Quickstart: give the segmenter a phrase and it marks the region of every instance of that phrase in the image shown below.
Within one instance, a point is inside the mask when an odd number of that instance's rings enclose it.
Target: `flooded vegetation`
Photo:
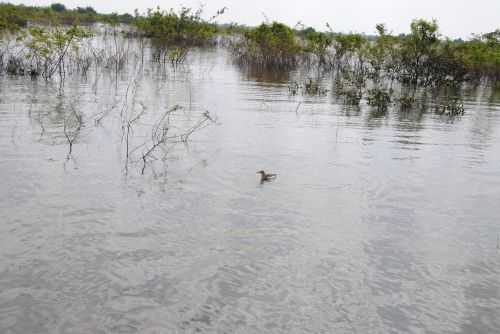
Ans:
[[[0,333],[495,333],[500,327],[500,227],[498,223],[500,192],[500,31],[479,35],[467,40],[450,40],[440,35],[437,22],[415,19],[407,35],[393,35],[385,25],[376,25],[377,36],[335,33],[329,26],[322,32],[303,26],[289,27],[279,22],[265,22],[256,27],[216,24],[226,7],[211,15],[189,8],[166,11],[158,8],[133,15],[102,15],[88,7],[71,10],[56,4],[46,9],[0,4],[0,170],[3,178],[0,193]]]

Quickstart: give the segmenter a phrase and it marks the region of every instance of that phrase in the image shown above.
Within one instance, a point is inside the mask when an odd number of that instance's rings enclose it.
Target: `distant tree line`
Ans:
[[[59,24],[70,25],[75,23],[86,24],[90,24],[98,22],[103,22],[114,21],[127,24],[131,23],[134,19],[132,15],[128,14],[101,14],[91,7],[78,7],[74,9],[69,9],[64,5],[60,3],[55,3],[47,7],[40,7],[20,5],[15,5],[7,3],[0,3],[0,32],[8,30],[13,31],[26,27],[29,22],[44,24]]]

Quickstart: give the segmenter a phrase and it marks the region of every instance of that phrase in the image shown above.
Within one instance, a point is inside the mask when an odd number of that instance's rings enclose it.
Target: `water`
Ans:
[[[476,333],[494,333],[500,331],[500,207],[500,99],[487,89],[465,95],[466,115],[455,119],[426,112],[374,114],[368,107],[346,109],[330,93],[322,97],[289,97],[286,76],[242,70],[232,64],[224,50],[193,51],[186,68],[164,72],[147,65],[138,82],[136,95],[126,92],[134,72],[122,73],[116,82],[111,73],[91,72],[86,79],[71,75],[60,96],[58,84],[21,78],[0,77],[0,333]],[[167,109],[179,105],[185,108],[171,124],[189,126],[207,109],[216,122],[194,133],[187,144],[172,145],[147,165],[143,176],[139,147],[125,170],[121,115],[125,99],[136,102],[133,113],[144,107],[146,113],[133,128],[131,147],[147,141],[152,124]],[[83,124],[69,157],[63,121],[72,107],[82,114]],[[276,182],[260,185],[255,172],[262,169],[280,174]]]

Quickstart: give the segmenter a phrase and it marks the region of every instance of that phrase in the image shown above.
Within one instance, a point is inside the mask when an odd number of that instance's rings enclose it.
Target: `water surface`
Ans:
[[[163,71],[148,64],[140,74],[135,95],[126,92],[135,70],[125,71],[115,80],[112,73],[91,72],[87,77],[69,76],[61,95],[58,83],[2,76],[0,80],[0,333],[457,333],[494,333],[500,331],[500,154],[500,98],[488,89],[465,92],[465,116],[452,118],[427,111],[374,113],[363,103],[360,108],[346,108],[330,93],[320,97],[289,96],[286,76],[239,69],[222,50],[193,51],[185,67]],[[188,144],[172,145],[141,173],[141,162],[135,155],[125,171],[122,121],[120,115],[125,99],[146,111],[133,133],[134,146],[147,140],[152,123],[165,111],[177,104],[185,108],[176,124],[187,124],[207,109],[216,121],[193,134]],[[63,132],[65,115],[73,107],[83,115],[83,126],[68,157],[68,145]],[[255,171],[265,169],[279,174],[276,182],[260,185]]]

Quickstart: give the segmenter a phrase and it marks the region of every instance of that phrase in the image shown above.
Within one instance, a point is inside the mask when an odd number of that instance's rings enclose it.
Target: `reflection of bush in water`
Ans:
[[[445,99],[445,101],[440,104],[436,106],[436,113],[443,115],[452,116],[457,116],[464,115],[465,111],[463,102],[461,98],[457,97],[453,97],[451,98]]]

